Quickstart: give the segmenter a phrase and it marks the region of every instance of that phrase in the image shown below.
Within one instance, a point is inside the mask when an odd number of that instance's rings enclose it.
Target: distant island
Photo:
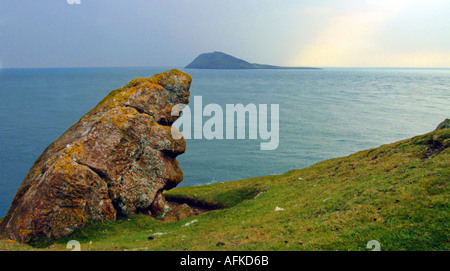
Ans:
[[[246,61],[221,52],[213,52],[209,53],[200,54],[197,58],[184,68],[189,69],[318,69],[320,68],[306,67],[285,67],[270,65],[251,63]]]

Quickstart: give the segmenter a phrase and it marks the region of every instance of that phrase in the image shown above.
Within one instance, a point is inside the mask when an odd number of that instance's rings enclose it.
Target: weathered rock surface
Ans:
[[[194,211],[189,205],[185,204],[181,204],[179,205],[172,205],[170,210],[168,214],[163,218],[163,221],[168,222],[173,222],[183,220],[196,215]]]
[[[171,125],[178,117],[171,116],[172,107],[178,103],[187,104],[189,99],[190,76],[178,70],[172,70],[146,79],[135,79],[125,86],[112,92],[94,108],[83,117],[45,150],[35,163],[24,179],[5,218],[0,225],[0,232],[3,237],[23,242],[27,242],[39,238],[48,238],[57,239],[68,235],[88,222],[103,219],[113,219],[117,216],[149,211],[158,212],[164,204],[163,190],[175,187],[184,178],[175,157],[185,151],[185,138],[177,140],[171,137]]]

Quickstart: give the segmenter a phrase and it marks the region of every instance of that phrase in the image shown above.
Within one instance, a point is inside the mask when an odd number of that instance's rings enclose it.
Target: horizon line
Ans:
[[[77,69],[100,68],[166,68],[170,67],[179,68],[184,68],[187,66],[177,65],[157,65],[151,66],[137,65],[135,66],[131,65],[129,66],[64,66],[30,67],[0,67],[0,71],[2,70],[15,69]],[[437,67],[403,66],[281,66],[279,67],[294,68],[303,68],[303,67],[307,68],[330,69],[336,68],[347,69],[450,69],[450,67]]]

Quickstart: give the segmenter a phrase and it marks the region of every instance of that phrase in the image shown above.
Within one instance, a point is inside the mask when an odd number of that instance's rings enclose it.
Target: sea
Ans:
[[[279,144],[275,150],[261,150],[260,145],[268,140],[247,138],[241,139],[188,139],[185,153],[177,157],[185,176],[179,187],[194,186],[283,173],[290,170],[304,168],[327,159],[346,156],[356,152],[429,132],[445,119],[450,117],[450,69],[374,68],[326,68],[314,70],[185,70],[181,67],[118,67],[114,68],[68,68],[0,69],[0,218],[5,215],[18,188],[26,174],[43,151],[111,91],[121,87],[136,77],[150,77],[155,74],[175,68],[185,71],[192,76],[191,97],[201,96],[203,105],[216,104],[225,109],[227,104],[279,105]]]

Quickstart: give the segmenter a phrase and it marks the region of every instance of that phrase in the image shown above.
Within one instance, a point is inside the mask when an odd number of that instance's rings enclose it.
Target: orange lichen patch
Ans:
[[[28,223],[25,221],[28,219],[33,218],[33,216],[29,214],[25,214],[24,217],[25,218],[19,218],[17,221],[17,226],[19,229],[19,235],[24,237],[29,235],[33,233],[33,230],[28,228]]]
[[[119,128],[121,130],[125,130],[129,128],[133,123],[132,120],[136,118],[139,113],[136,109],[127,107],[118,107],[116,108],[111,110],[105,113],[99,120],[100,124],[102,121],[108,128],[108,126],[115,127]]]
[[[70,178],[70,177],[75,170],[74,164],[73,161],[70,156],[65,155],[61,156],[59,160],[58,159],[54,165],[54,169],[56,173],[57,172],[63,174],[66,179]]]
[[[176,69],[174,69],[163,73],[157,74],[151,78],[156,83],[161,85],[166,88],[166,89],[171,87],[168,86],[175,86],[179,84],[180,84],[180,87],[185,87],[191,84],[192,78],[187,74],[180,71]]]
[[[35,168],[35,170],[31,172],[31,179],[33,179],[37,177],[44,172],[39,168]]]
[[[147,88],[162,87],[152,78],[138,78],[129,82],[124,88],[125,89],[129,91],[131,90],[132,92],[141,89]]]
[[[84,156],[86,151],[84,147],[84,143],[81,141],[76,141],[76,142],[68,144],[66,147],[53,163],[54,167],[54,171],[60,173],[64,174],[65,178],[69,178],[75,170],[74,161],[81,160]]]
[[[78,207],[74,208],[70,207],[72,208],[63,208],[63,210],[62,211],[58,213],[58,218],[54,220],[54,222],[52,226],[56,228],[64,228],[72,225],[78,223],[83,224],[86,222],[86,218],[85,213],[83,209]]]
[[[138,78],[133,80],[123,88],[131,88],[146,83],[150,83],[157,84],[161,86],[167,90],[170,91],[176,90],[178,88],[189,88],[191,83],[192,79],[189,75],[182,72],[176,69],[171,70],[163,73],[157,74],[150,78]]]
[[[139,85],[143,84],[144,83],[153,83],[150,80],[150,78],[136,78],[128,83],[128,84],[124,86],[124,89],[132,89]]]
[[[86,151],[84,147],[84,143],[81,141],[76,141],[76,142],[69,144],[66,147],[63,151],[63,153],[67,155],[68,157],[72,157],[74,159],[81,159],[84,155]]]
[[[127,100],[134,94],[140,90],[147,89],[160,88],[161,86],[157,84],[149,78],[143,79],[136,79],[132,81],[123,88],[119,89],[113,91],[106,97],[92,110],[87,114],[90,115],[93,113],[110,110],[112,108],[124,105]],[[144,101],[146,99],[143,97]]]

